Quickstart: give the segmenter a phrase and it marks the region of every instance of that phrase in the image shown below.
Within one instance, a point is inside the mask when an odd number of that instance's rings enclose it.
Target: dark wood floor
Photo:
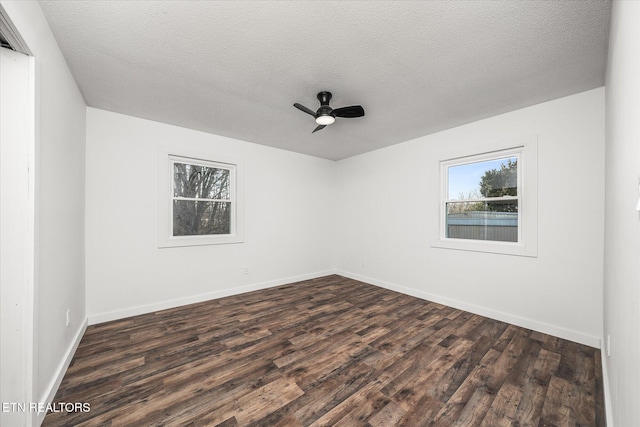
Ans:
[[[48,413],[44,426],[149,426],[153,425],[222,426],[508,426],[604,426],[600,352],[592,348],[338,276],[321,278],[88,327],[55,398],[55,402],[89,402],[90,412]]]

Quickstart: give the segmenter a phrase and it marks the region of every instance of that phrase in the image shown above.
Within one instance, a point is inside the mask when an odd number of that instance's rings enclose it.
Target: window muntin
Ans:
[[[442,238],[447,239],[488,241],[506,243],[517,243],[521,241],[521,216],[519,207],[521,206],[520,176],[521,150],[509,150],[501,152],[470,157],[443,162],[445,184],[442,208],[443,221]]]

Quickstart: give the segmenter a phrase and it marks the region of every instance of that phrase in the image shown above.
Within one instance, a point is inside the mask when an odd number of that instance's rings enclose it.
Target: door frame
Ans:
[[[6,308],[17,314],[9,318],[5,317],[2,327],[1,347],[17,348],[19,359],[10,356],[10,365],[1,367],[3,372],[18,372],[14,377],[19,384],[17,390],[8,388],[5,380],[2,388],[3,402],[22,403],[23,407],[13,406],[12,412],[0,412],[1,424],[28,426],[37,425],[37,412],[32,405],[38,401],[35,395],[37,374],[36,357],[36,257],[36,92],[35,59],[29,53],[19,34],[0,5],[0,30],[17,52],[4,48],[0,65],[0,78],[17,83],[21,89],[3,87],[0,93],[0,119],[2,123],[0,135],[0,162],[2,166],[0,173],[0,266],[3,312]],[[14,62],[10,72],[7,61]]]

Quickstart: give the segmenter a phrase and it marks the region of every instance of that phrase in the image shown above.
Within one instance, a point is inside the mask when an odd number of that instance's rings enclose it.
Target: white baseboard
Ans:
[[[103,313],[92,314],[88,316],[88,324],[91,325],[157,311],[205,301],[239,294],[283,285],[300,281],[312,279],[337,273],[333,270],[328,270],[319,272],[284,278],[242,286],[201,294],[132,307],[122,309]]]
[[[601,354],[602,373],[602,377],[604,400],[605,409],[606,427],[613,427],[614,425],[612,407],[611,397],[610,393],[608,369],[608,363],[609,359],[606,353],[606,343],[604,339],[599,340],[601,344],[600,348]]]
[[[57,368],[52,379],[43,394],[39,399],[38,402],[44,404],[45,406],[53,402],[54,399],[60,385],[77,349],[88,325],[86,318],[80,326]],[[42,423],[46,414],[45,412],[39,412],[34,416],[33,425],[40,426]]]
[[[449,298],[433,294],[419,290],[380,280],[341,270],[337,270],[336,274],[395,291],[469,312],[522,327],[568,340],[596,348],[600,348],[600,338],[572,330],[507,313]]]

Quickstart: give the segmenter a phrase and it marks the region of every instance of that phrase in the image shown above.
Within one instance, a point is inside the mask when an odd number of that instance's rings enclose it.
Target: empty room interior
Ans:
[[[430,426],[640,426],[640,2],[630,0],[530,1],[0,1],[0,233],[2,426]]]

